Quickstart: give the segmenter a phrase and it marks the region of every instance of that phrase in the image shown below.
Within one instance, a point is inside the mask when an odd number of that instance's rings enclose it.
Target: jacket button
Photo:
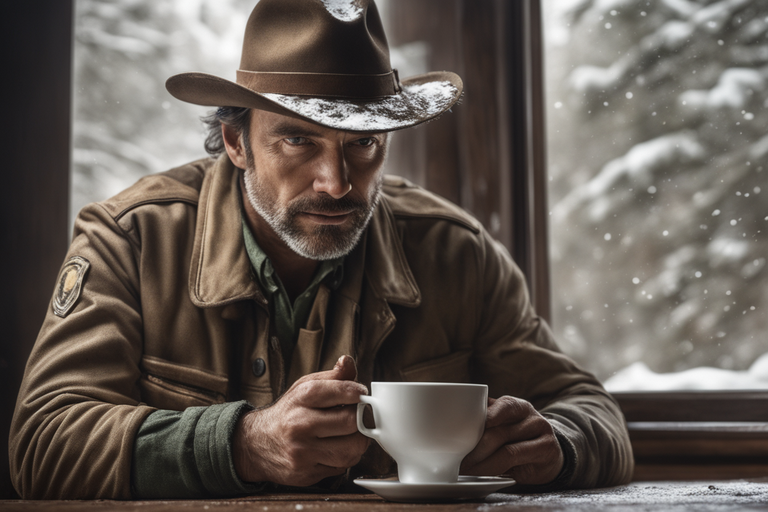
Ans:
[[[252,372],[255,377],[259,377],[263,376],[266,370],[266,364],[263,358],[258,358],[252,362]]]

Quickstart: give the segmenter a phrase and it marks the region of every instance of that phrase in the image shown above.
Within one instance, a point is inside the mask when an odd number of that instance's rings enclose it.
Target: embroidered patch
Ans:
[[[90,266],[89,261],[84,258],[77,256],[72,256],[66,263],[59,276],[58,283],[52,305],[55,314],[60,317],[65,317],[73,307],[80,295],[82,290],[83,281]]]

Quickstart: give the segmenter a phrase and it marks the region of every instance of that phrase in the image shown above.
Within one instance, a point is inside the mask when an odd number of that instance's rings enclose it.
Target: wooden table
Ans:
[[[450,512],[553,511],[663,511],[667,512],[702,511],[706,512],[768,510],[768,478],[755,480],[688,482],[639,482],[619,487],[586,491],[572,491],[541,494],[492,494],[483,501],[450,503],[411,504],[387,502],[373,494],[312,494],[266,495],[224,500],[166,501],[0,501],[0,512],[28,512],[40,510],[48,512],[103,511],[132,512],[192,512],[203,511],[260,512],[333,511],[348,512],[359,511],[394,512],[422,510],[432,512]]]

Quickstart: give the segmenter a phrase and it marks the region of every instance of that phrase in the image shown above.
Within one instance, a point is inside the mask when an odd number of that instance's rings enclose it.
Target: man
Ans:
[[[510,475],[523,487],[538,489],[611,485],[628,481],[633,462],[621,411],[596,380],[558,352],[549,330],[530,307],[522,275],[504,250],[463,210],[398,178],[381,178],[390,131],[420,124],[446,112],[460,98],[462,82],[453,72],[432,73],[401,81],[390,66],[387,45],[375,4],[365,0],[261,0],[249,18],[237,83],[195,72],[169,78],[168,91],[184,101],[219,107],[206,147],[219,158],[201,160],[143,180],[112,199],[86,207],[77,218],[74,238],[20,391],[11,432],[11,466],[16,488],[24,498],[121,498],[226,496],[300,486],[344,489],[355,476],[393,474],[394,462],[355,429],[355,405],[372,380],[469,381],[488,383],[490,399],[485,434],[461,466],[463,474]]]

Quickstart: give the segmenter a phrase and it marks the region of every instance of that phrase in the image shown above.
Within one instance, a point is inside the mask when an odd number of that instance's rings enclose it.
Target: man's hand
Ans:
[[[306,375],[299,380],[271,406],[244,414],[238,422],[233,439],[233,455],[236,472],[242,480],[250,482],[269,482],[297,486],[310,486],[327,477],[341,474],[358,462],[368,446],[368,439],[356,430],[356,406],[361,394],[367,394],[367,387],[357,382],[354,360],[348,356],[342,356],[333,370]]]
[[[462,463],[460,474],[477,475],[509,475],[519,483],[533,485],[549,483],[557,477],[564,464],[563,454],[550,423],[533,408],[527,401],[507,396],[497,399],[489,398],[489,403],[485,431],[476,448],[466,456]]]

